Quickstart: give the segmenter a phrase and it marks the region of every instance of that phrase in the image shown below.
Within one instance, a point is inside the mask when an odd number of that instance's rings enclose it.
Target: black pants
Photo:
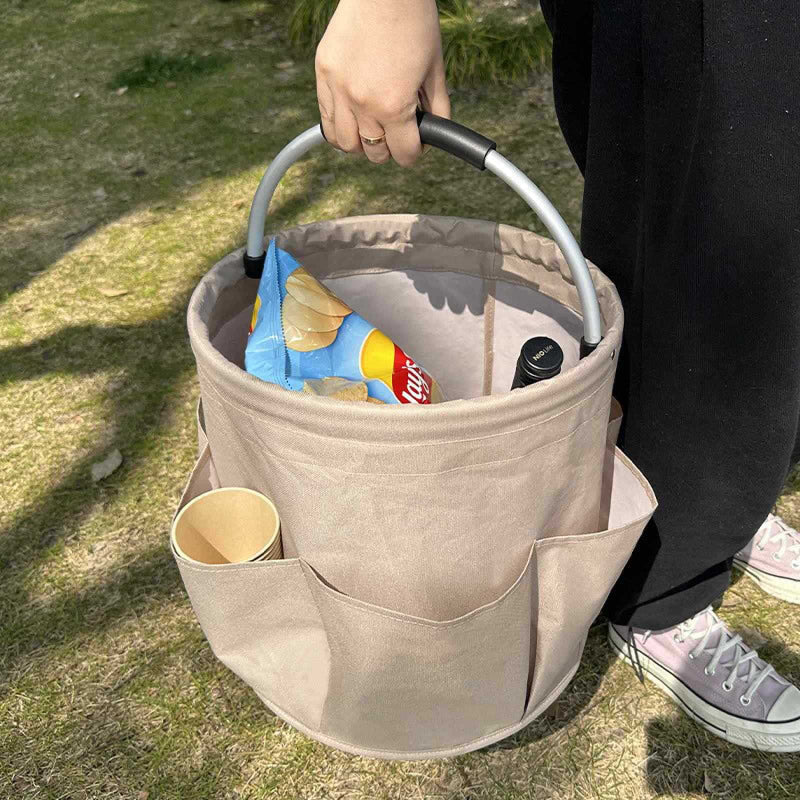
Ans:
[[[542,6],[554,36],[553,75],[556,110],[568,144],[585,177],[582,234],[583,251],[617,284],[626,312],[625,340],[615,391],[627,414],[621,445],[651,481],[661,505],[610,596],[606,610],[612,621],[657,629],[679,623],[712,602],[728,588],[731,558],[754,534],[775,502],[798,451],[800,408],[800,7],[796,0],[543,0]]]

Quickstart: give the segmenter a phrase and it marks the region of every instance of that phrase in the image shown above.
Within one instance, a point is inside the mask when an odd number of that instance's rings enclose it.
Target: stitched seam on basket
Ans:
[[[450,630],[490,612],[503,602],[514,596],[522,585],[533,558],[530,553],[524,567],[510,587],[497,598],[489,603],[451,620],[427,620],[423,618],[403,619],[408,616],[402,612],[382,608],[374,604],[370,604],[368,609],[360,604],[367,602],[354,598],[343,598],[340,592],[325,585],[317,575],[313,567],[309,566],[319,587],[334,600],[350,608],[354,608],[366,614],[375,614],[399,622],[437,630],[446,628]],[[236,566],[232,564],[223,568],[203,569],[191,564],[175,554],[174,556],[181,565],[192,571],[202,574],[244,572],[265,566],[273,568],[280,567],[298,566],[305,577],[300,558],[254,562],[254,567]],[[308,587],[313,597],[314,592]],[[531,550],[535,547],[532,543]]]
[[[365,471],[353,471],[344,469],[333,464],[325,464],[323,468],[344,474],[395,477],[414,477],[438,475],[470,470],[476,468],[514,462],[524,459],[544,448],[557,444],[570,438],[586,425],[594,421],[596,417],[604,413],[605,409],[601,408],[579,425],[563,436],[532,449],[518,456],[488,461],[482,461],[467,465],[454,467],[442,470],[426,472],[385,472]],[[315,462],[293,459],[284,455],[280,455],[267,447],[266,451],[282,462],[306,466],[321,466]]]
[[[366,442],[362,440],[328,436],[303,430],[302,434],[306,436],[324,439],[334,438],[349,442],[366,443],[372,446],[380,446],[404,448],[436,446],[442,444],[476,442],[525,432],[549,423],[572,410],[586,400],[593,398],[596,394],[604,389],[607,383],[613,381],[613,373],[590,394],[578,400],[568,407],[546,419],[525,427],[512,429],[503,433],[489,434],[485,436],[444,440],[438,439],[432,442],[422,444],[408,443],[394,443]],[[208,377],[204,370],[198,368],[198,373],[202,373],[207,381],[205,388],[211,390],[221,402],[225,403],[252,420],[266,422],[273,427],[287,432],[292,435],[296,435],[299,431],[274,422],[263,416],[258,416],[256,412],[245,410],[221,394],[215,385],[214,379]]]
[[[489,434],[485,436],[455,439],[438,439],[432,442],[420,443],[385,442],[376,442],[345,438],[340,436],[328,436],[303,430],[301,435],[321,439],[334,439],[351,443],[367,444],[372,447],[409,448],[432,447],[444,444],[479,442],[511,435],[523,433],[549,423],[562,416],[593,397],[604,389],[608,383],[613,382],[613,374],[605,380],[590,394],[583,397],[568,407],[548,418],[527,426],[510,430],[503,433]],[[218,398],[218,402],[222,402],[255,422],[265,422],[272,427],[283,431],[292,436],[297,436],[298,430],[274,422],[264,416],[257,416],[255,412],[243,408],[224,397],[214,385],[214,379],[209,377],[204,370],[198,367],[198,374],[202,373],[205,379],[204,391],[209,390]]]
[[[536,265],[552,273],[558,273],[568,285],[576,287],[570,274],[565,274],[558,265],[552,265],[538,259],[530,258],[521,255],[515,251],[502,248],[498,250],[493,246],[492,250],[434,243],[419,244],[414,242],[409,238],[405,238],[391,241],[403,244],[412,245],[420,249],[425,248],[436,248],[469,252],[491,255],[499,254],[516,258],[523,262]],[[313,255],[341,252],[359,249],[372,249],[376,246],[363,243],[334,247],[320,246],[320,248],[304,252],[303,258],[307,253]],[[466,275],[476,277],[473,273],[461,273],[454,268],[420,268],[420,271],[441,272],[455,272]],[[339,273],[335,277],[348,277],[360,274],[364,274],[365,270],[356,270]],[[504,276],[503,281],[522,286],[528,286],[523,279],[515,279]],[[531,234],[543,242],[549,241],[531,231],[522,231]],[[389,272],[397,271],[390,268],[377,267],[372,269]],[[387,253],[395,249],[391,247],[379,248]],[[565,303],[569,308],[577,313],[577,309]],[[334,279],[334,276],[327,276],[321,280]],[[496,228],[499,237],[499,223],[495,223]]]
[[[593,542],[600,541],[613,536],[622,534],[642,523],[650,514],[646,514],[622,526],[585,534],[574,534],[566,536],[553,536],[537,539],[534,543],[536,550],[558,544],[586,544],[587,538]],[[254,562],[253,566],[240,566],[232,565],[209,569],[198,567],[173,554],[182,567],[201,574],[243,572],[264,567],[270,568],[287,567],[300,564],[300,558],[267,560],[259,562]],[[332,593],[335,600],[351,605],[335,595],[335,590],[329,588],[320,583],[323,589]],[[504,599],[508,595],[502,595],[490,604],[486,611],[490,610],[493,605]],[[508,592],[513,592],[516,587],[512,586]],[[449,621],[443,621],[440,625],[446,625]],[[383,614],[392,618],[390,614]]]
[[[494,347],[496,336],[495,316],[496,304],[496,279],[484,279],[484,287],[485,295],[483,313],[484,326],[483,357],[483,365],[484,373],[482,391],[484,396],[490,396],[493,382],[494,358]]]
[[[646,514],[623,525],[613,528],[582,534],[571,534],[564,536],[547,536],[536,540],[536,545],[537,549],[557,544],[587,544],[587,539],[590,539],[590,543],[600,541],[618,535],[624,534],[643,522],[650,514]]]
[[[367,602],[357,598],[343,597],[341,592],[326,585],[316,574],[314,568],[309,565],[320,588],[333,600],[351,609],[358,610],[364,614],[382,616],[397,622],[435,630],[444,630],[449,631],[474,620],[494,610],[515,595],[523,584],[530,567],[533,557],[534,544],[532,544],[524,567],[510,587],[497,598],[489,603],[451,620],[427,620],[423,618],[407,619],[409,615],[383,608],[371,603],[367,604],[368,608],[360,604]]]
[[[619,448],[615,446],[615,458],[617,458],[617,450],[622,457],[621,459],[623,464],[628,467],[650,500],[657,505],[658,501],[654,491],[637,467]]]
[[[218,568],[206,568],[197,566],[179,556],[173,550],[173,556],[181,567],[202,574],[244,572],[256,570],[265,566],[269,568],[288,567],[295,565],[300,566],[300,558],[282,559],[269,559],[257,562],[248,562],[248,566],[242,565],[231,564]]]

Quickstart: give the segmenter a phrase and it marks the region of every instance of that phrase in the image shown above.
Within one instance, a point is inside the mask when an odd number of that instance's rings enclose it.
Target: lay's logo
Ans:
[[[431,402],[431,392],[432,378],[423,371],[421,367],[408,357],[399,347],[395,346],[395,368],[392,375],[392,388],[395,394],[401,402],[408,403],[427,404]]]
[[[431,403],[433,379],[384,334],[377,329],[373,329],[364,340],[360,355],[360,367],[363,377],[368,380],[381,380],[394,394],[400,403],[427,404]]]

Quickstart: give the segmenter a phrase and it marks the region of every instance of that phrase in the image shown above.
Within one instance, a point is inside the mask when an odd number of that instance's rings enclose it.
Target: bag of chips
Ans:
[[[402,403],[427,404],[444,400],[439,387],[430,375],[384,334],[357,314],[312,276],[288,253],[280,249],[271,240],[254,307],[245,357],[245,369],[257,377],[292,390],[393,404]],[[365,383],[366,397],[357,389],[343,392],[344,383],[321,380],[336,377],[347,383]]]

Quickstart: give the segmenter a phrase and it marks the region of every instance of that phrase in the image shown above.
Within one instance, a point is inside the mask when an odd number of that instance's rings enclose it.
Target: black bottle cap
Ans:
[[[519,370],[529,382],[547,379],[559,375],[563,362],[563,352],[558,343],[548,337],[533,337],[525,342],[521,350],[518,363]]]

